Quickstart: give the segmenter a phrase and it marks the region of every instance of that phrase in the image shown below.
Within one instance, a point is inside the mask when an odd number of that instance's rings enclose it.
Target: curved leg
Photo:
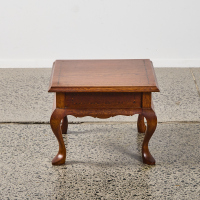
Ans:
[[[60,165],[65,163],[66,155],[66,150],[62,135],[60,123],[62,119],[66,116],[66,112],[65,109],[58,109],[58,108],[54,110],[51,116],[50,123],[52,130],[54,133],[58,141],[59,145],[59,150],[57,154],[52,161],[52,164],[55,165]]]
[[[68,120],[66,115],[62,120],[62,126],[61,124],[62,134],[67,134],[68,124]]]
[[[144,116],[140,114],[139,114],[138,118],[137,123],[138,132],[141,133],[145,133],[146,129],[146,126],[144,122]]]
[[[142,153],[143,163],[151,165],[155,165],[155,160],[149,151],[148,146],[149,141],[153,134],[156,128],[157,124],[157,118],[155,112],[151,109],[145,109],[147,110],[143,110],[143,114],[147,121],[147,128],[144,139],[142,146]]]

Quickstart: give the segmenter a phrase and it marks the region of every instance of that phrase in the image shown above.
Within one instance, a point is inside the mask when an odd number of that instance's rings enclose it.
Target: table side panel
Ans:
[[[99,109],[101,108],[79,109],[73,108],[69,108],[65,110],[67,115],[71,115],[77,117],[82,117],[89,116],[97,118],[101,118],[103,119],[113,117],[119,115],[131,116],[135,114],[142,114],[142,108],[133,108],[135,109],[128,108],[130,109],[124,108],[117,108],[111,109],[107,108]]]
[[[106,93],[102,92],[95,93],[95,92],[86,93],[84,92],[80,93],[76,93],[70,92],[72,93],[65,93],[65,108],[73,108],[80,109],[89,108],[91,109],[96,108],[100,108],[102,109],[107,108],[111,109],[116,108],[141,108],[141,103],[142,93],[121,92]]]
[[[151,92],[145,92],[143,93],[142,94],[142,108],[151,108],[152,102],[152,97]]]

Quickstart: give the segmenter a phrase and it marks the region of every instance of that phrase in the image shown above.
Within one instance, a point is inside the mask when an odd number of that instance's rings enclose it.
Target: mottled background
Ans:
[[[52,110],[53,94],[47,93],[51,69],[0,69],[0,79],[1,83],[0,98],[0,187],[0,199],[137,199],[196,199],[200,199],[200,95],[199,91],[200,85],[200,68],[157,68],[155,69],[161,93],[154,93],[153,98],[158,119],[158,125],[156,131],[151,140],[149,147],[156,160],[156,166],[149,166],[142,163],[141,156],[141,147],[144,135],[137,133],[136,116],[131,117],[119,116],[103,120],[88,117],[80,118],[69,116],[69,132],[64,137],[67,150],[67,159],[65,165],[59,166],[51,166],[51,160],[57,154],[58,144],[49,124],[49,120]]]

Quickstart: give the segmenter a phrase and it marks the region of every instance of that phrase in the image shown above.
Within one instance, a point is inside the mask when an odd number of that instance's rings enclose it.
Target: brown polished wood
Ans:
[[[132,107],[133,108],[137,108],[141,107],[141,103],[142,93],[122,92],[114,92],[110,93],[100,92],[88,92],[90,93],[84,92],[77,93],[71,92],[73,93],[65,93],[65,105],[69,108],[81,108],[79,109],[88,108],[101,108],[99,109],[106,108],[110,108],[108,109],[117,108],[128,108]]]
[[[58,60],[54,62],[49,90],[49,92],[157,92],[159,91],[157,83],[154,72],[153,66],[151,61],[147,59],[132,59],[128,60]]]
[[[52,130],[57,138],[59,145],[59,149],[58,153],[52,161],[53,165],[65,164],[66,151],[62,135],[63,134],[67,133],[68,124],[67,115],[72,115],[76,117],[80,117],[89,116],[101,118],[107,118],[118,115],[129,115],[139,114],[137,126],[138,126],[138,132],[143,133],[145,132],[145,135],[142,147],[142,154],[143,162],[150,165],[155,165],[155,160],[150,153],[148,147],[148,143],[156,128],[157,122],[157,118],[153,107],[152,96],[152,92],[158,92],[159,90],[155,75],[153,66],[151,61],[147,59],[130,59],[128,60],[58,60],[54,62],[52,72],[49,89],[49,92],[55,92],[53,112],[50,121]],[[145,117],[147,121],[147,127],[145,126],[144,119]]]
[[[139,113],[137,123],[138,132],[141,133],[145,133],[146,129],[146,126],[144,122],[144,117],[141,113],[140,115]]]
[[[62,134],[67,134],[68,124],[68,119],[66,115],[62,120],[61,131],[62,129]]]
[[[62,135],[62,132],[60,124],[62,119],[66,116],[66,111],[67,110],[63,109],[56,108],[53,112],[51,116],[50,123],[52,130],[54,133],[58,141],[59,145],[59,150],[57,154],[52,161],[52,164],[55,165],[60,165],[64,163],[65,163],[66,155],[66,150]]]

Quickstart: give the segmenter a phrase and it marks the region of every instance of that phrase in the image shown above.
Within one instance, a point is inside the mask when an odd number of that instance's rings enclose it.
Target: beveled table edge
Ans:
[[[156,85],[148,86],[110,86],[112,87],[106,86],[99,86],[101,87],[95,86],[74,86],[72,87],[68,86],[62,87],[64,86],[56,87],[52,86],[52,79],[54,72],[56,61],[66,61],[64,60],[58,60],[54,61],[52,68],[51,75],[50,79],[48,92],[160,92],[155,72],[152,61],[150,59],[146,59],[144,60],[148,60],[151,62],[151,66],[153,73]],[[142,60],[140,59],[127,59],[130,60]],[[118,60],[124,60],[122,59],[115,59]]]
[[[156,86],[130,86],[132,87],[127,86],[121,87],[116,86],[108,87],[89,87],[83,86],[85,87],[50,87],[48,91],[49,92],[160,92],[159,88]]]

